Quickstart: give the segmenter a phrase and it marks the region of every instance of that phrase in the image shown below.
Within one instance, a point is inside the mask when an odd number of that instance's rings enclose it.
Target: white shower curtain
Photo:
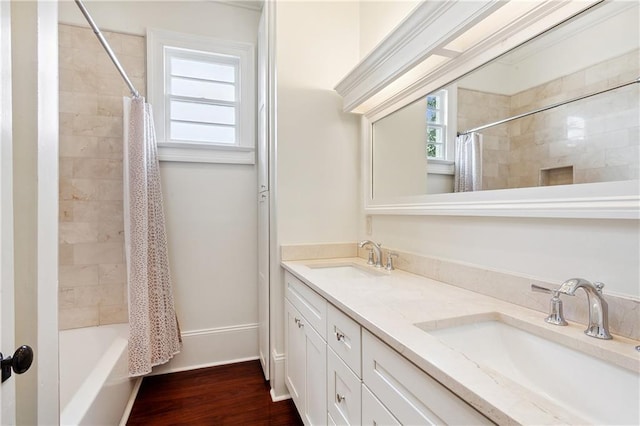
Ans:
[[[455,150],[454,177],[454,192],[458,192],[477,191],[482,189],[482,135],[474,132],[458,136],[456,140]]]
[[[167,244],[155,133],[150,105],[146,104],[144,98],[124,98],[124,195],[125,247],[129,294],[129,372],[132,377],[150,373],[153,366],[165,363],[180,351],[181,339],[175,311],[168,263]]]

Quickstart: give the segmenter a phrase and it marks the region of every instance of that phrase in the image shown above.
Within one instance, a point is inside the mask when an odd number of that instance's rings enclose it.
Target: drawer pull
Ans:
[[[342,333],[338,331],[335,332],[335,333],[337,341],[342,342],[344,342],[345,335]]]
[[[300,328],[304,327],[304,323],[302,323],[302,321],[298,318],[296,316],[295,321],[299,328]]]
[[[338,393],[337,392],[336,397],[338,403],[342,403],[345,399],[346,401],[346,396],[341,395]]]

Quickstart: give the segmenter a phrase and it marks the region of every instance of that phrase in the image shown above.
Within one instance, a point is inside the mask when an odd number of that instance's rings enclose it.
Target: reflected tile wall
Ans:
[[[639,179],[640,153],[640,84],[630,86],[573,103],[484,130],[483,189],[496,189],[530,187],[553,181],[544,178],[548,171],[572,169],[572,183],[587,183]],[[639,76],[640,51],[637,50],[510,96],[505,96],[462,89],[458,89],[459,113],[459,129],[467,129],[549,105],[562,100],[587,94],[635,79]]]
[[[640,154],[638,135],[640,123],[640,86],[635,84],[630,86],[572,103],[509,123],[508,127],[511,138],[511,148],[509,154],[509,187],[514,188],[540,185],[546,170],[553,170],[561,168],[573,168],[573,183],[588,183],[637,179]],[[559,101],[559,95],[568,98],[584,95],[635,79],[638,75],[640,59],[639,51],[635,50],[626,54],[519,93],[511,97],[511,113],[516,114],[532,110]]]
[[[90,29],[59,24],[60,121],[60,192],[59,239],[60,247],[59,294],[60,302],[59,319],[60,329],[64,329],[124,322],[128,322],[126,278],[126,269],[124,263],[124,241],[122,173],[122,97],[129,95],[127,87]],[[145,92],[145,37],[103,32],[138,90]]]
[[[510,96],[501,95],[460,88],[458,88],[458,128],[462,131],[496,121],[510,115]],[[481,132],[483,136],[483,189],[499,189],[508,188],[509,166],[508,162],[509,144],[509,135],[507,126],[495,126]]]

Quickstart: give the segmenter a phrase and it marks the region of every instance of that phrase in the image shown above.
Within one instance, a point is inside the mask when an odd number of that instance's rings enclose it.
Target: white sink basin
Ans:
[[[640,424],[640,376],[636,373],[582,353],[515,327],[497,319],[482,319],[476,323],[434,329],[433,323],[415,324],[451,348],[461,353],[469,359],[485,368],[489,368],[531,390],[548,398],[591,423],[600,424]]]
[[[374,269],[356,264],[308,264],[307,266],[312,269],[319,271],[330,278],[337,279],[349,279],[370,278],[384,275],[384,273],[374,270]]]

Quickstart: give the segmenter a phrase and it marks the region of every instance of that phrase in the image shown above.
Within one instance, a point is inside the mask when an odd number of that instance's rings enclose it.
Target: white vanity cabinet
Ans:
[[[286,272],[285,277],[286,293],[285,308],[285,350],[286,354],[285,369],[285,381],[294,402],[305,424],[310,425],[327,425],[327,406],[326,402],[327,386],[327,357],[326,330],[326,301],[290,274]]]
[[[288,272],[285,272],[285,353],[285,381],[305,425],[377,425],[492,424],[488,419],[376,337]]]

